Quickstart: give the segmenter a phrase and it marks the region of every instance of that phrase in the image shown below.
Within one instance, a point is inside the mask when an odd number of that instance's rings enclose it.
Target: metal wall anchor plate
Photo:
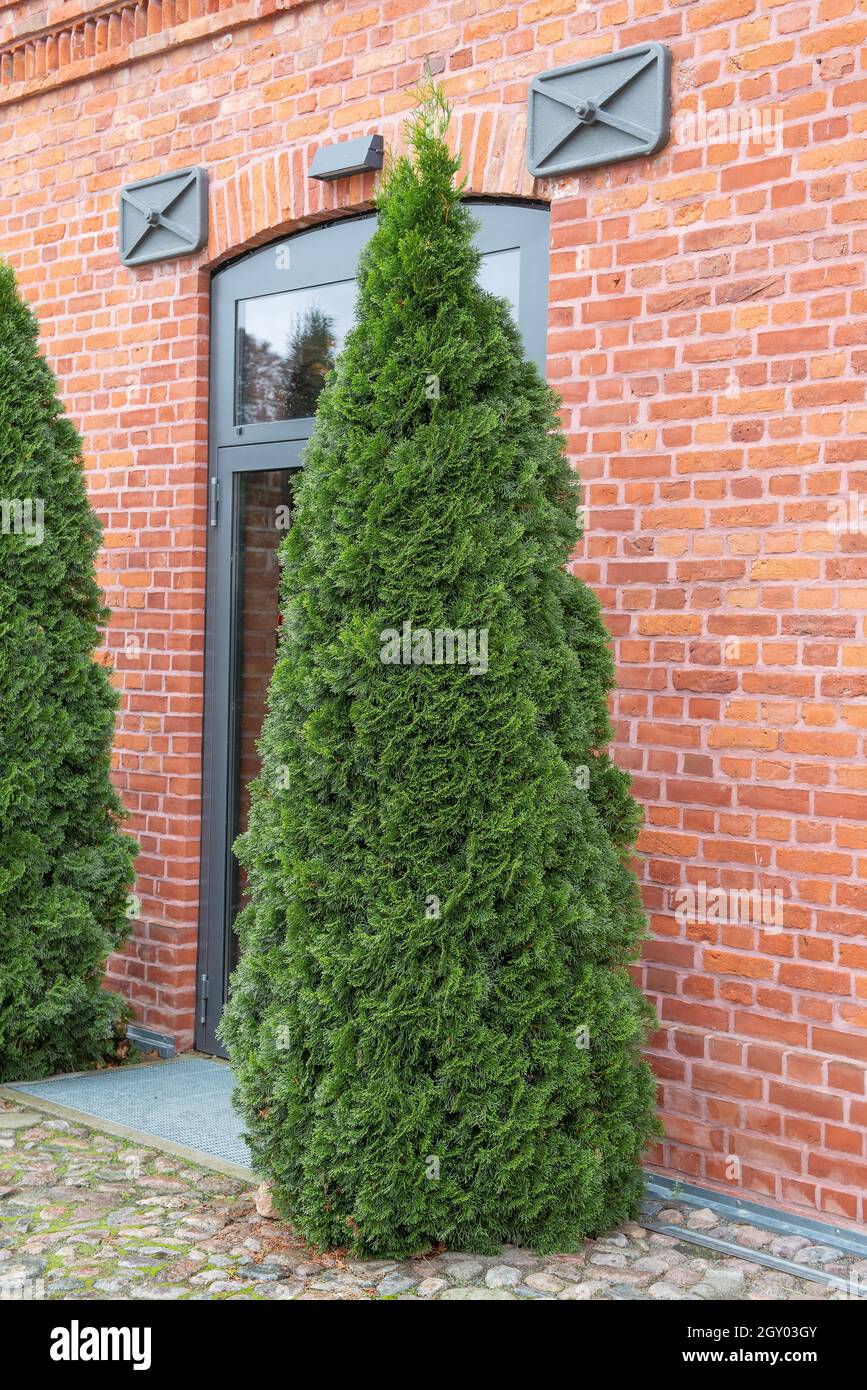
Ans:
[[[193,254],[206,243],[208,232],[207,174],[203,168],[193,167],[157,176],[130,184],[121,189],[119,207],[119,238],[120,260],[128,267]]]
[[[540,74],[530,83],[527,149],[528,168],[535,177],[550,177],[657,152],[669,138],[671,56],[669,50],[655,41]]]

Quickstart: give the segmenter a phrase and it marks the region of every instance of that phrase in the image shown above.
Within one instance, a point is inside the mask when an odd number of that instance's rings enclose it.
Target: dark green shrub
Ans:
[[[11,269],[0,263],[0,1082],[87,1066],[111,1054],[125,1011],[120,999],[101,988],[106,958],[128,934],[127,904],[136,844],[116,827],[123,809],[108,779],[116,702],[107,671],[93,659],[106,617],[93,571],[101,530],[84,491],[80,440],[59,406],[53,374],[38,350],[36,320],[18,295]]]
[[[281,1211],[310,1242],[399,1257],[436,1241],[485,1251],[511,1240],[544,1249],[563,1248],[636,1212],[641,1186],[637,1161],[653,1129],[653,1079],[638,1053],[652,1017],[625,970],[644,930],[638,888],[626,862],[638,820],[626,779],[605,756],[612,667],[596,598],[563,567],[576,541],[577,484],[563,453],[555,397],[523,354],[504,304],[477,288],[472,216],[459,200],[442,101],[432,92],[412,125],[412,155],[395,162],[379,199],[379,225],[361,265],[358,318],[322,396],[283,558],[283,625],[248,832],[237,846],[253,891],[240,922],[242,957],[223,1024],[257,1167],[269,1179]],[[444,629],[465,634],[468,659],[449,663]],[[406,622],[420,664],[400,664]]]

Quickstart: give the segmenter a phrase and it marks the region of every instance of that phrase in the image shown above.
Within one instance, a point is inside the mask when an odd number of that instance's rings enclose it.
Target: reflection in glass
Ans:
[[[237,400],[235,418],[238,425],[312,417],[327,374],[333,367],[354,316],[355,280],[344,281],[254,298],[238,302],[237,335]]]
[[[518,325],[519,317],[520,252],[517,248],[482,254],[478,276],[478,282],[481,288],[492,294],[506,299],[509,305],[513,321]]]
[[[356,281],[346,280],[329,284],[252,298],[238,302],[237,335],[237,400],[235,418],[237,425],[313,417],[326,375],[332,369],[354,318]],[[514,320],[518,323],[520,255],[518,247],[482,255],[478,278],[482,288],[507,300]]]
[[[269,685],[274,668],[280,619],[278,547],[288,528],[292,505],[291,472],[285,469],[241,473],[237,480],[237,525],[236,660],[232,706],[234,723],[234,780],[232,839],[247,829],[251,783],[259,775],[260,761],[257,747],[265,712]],[[233,856],[233,886],[230,909],[232,922],[245,900],[246,876]],[[237,935],[229,932],[230,970],[237,964]]]

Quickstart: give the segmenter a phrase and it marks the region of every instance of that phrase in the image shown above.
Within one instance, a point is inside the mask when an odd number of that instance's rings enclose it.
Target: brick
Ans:
[[[741,1158],[751,1162],[767,1164],[776,1172],[803,1173],[802,1148],[793,1146],[789,1146],[766,1139],[742,1133],[733,1133],[730,1139],[732,1152]]]
[[[794,850],[779,849],[777,853],[776,862],[778,868],[792,871],[799,874],[810,873],[831,874],[837,876],[848,875],[852,868],[852,860],[850,855],[806,851],[802,849]]]
[[[827,1119],[843,1119],[844,1104],[840,1096],[824,1095],[820,1091],[804,1088],[798,1088],[771,1080],[769,1084],[768,1098],[771,1103],[782,1107],[787,1111],[815,1116]]]
[[[862,1191],[867,1185],[867,1162],[855,1162],[832,1154],[814,1153],[808,1157],[807,1169],[810,1175],[820,1179],[836,1182],[845,1187],[854,1187]]]
[[[569,452],[587,483],[590,526],[573,563],[598,592],[611,629],[619,685],[612,693],[613,757],[631,772],[645,815],[639,870],[653,934],[637,967],[657,996],[662,1026],[650,1049],[660,1078],[676,1089],[661,1153],[670,1170],[718,1181],[720,1128],[739,1138],[743,1191],[838,1220],[865,1220],[865,953],[867,553],[864,536],[828,531],[832,501],[867,491],[867,335],[864,81],[855,66],[866,28],[848,0],[815,0],[757,10],[753,0],[576,10],[574,0],[504,0],[451,10],[437,29],[421,0],[389,0],[348,9],[310,0],[298,24],[275,0],[150,4],[138,32],[116,5],[72,63],[72,8],[20,0],[0,58],[6,197],[0,197],[0,242],[41,318],[43,345],[85,441],[88,486],[106,524],[99,571],[113,615],[105,649],[121,699],[114,776],[144,846],[139,879],[142,919],[109,970],[142,1021],[193,1043],[200,823],[208,414],[209,273],[268,240],[371,205],[372,180],[351,179],[323,188],[305,175],[313,150],[325,141],[378,129],[392,143],[428,49],[454,100],[471,194],[507,199],[537,197],[551,202],[549,378],[561,392]],[[676,43],[678,71],[692,75],[677,101],[723,117],[784,106],[784,139],[778,149],[749,138],[670,145],[628,176],[613,169],[534,185],[523,164],[527,82],[535,73],[650,37]],[[194,257],[129,271],[114,252],[119,184],[193,162],[209,169],[211,245]],[[772,883],[784,898],[784,926],[677,924],[667,894],[699,879],[737,889]],[[143,641],[144,665],[126,655],[127,635]]]
[[[760,1077],[736,1070],[696,1065],[693,1069],[693,1083],[698,1090],[706,1090],[713,1094],[748,1099],[760,1099],[763,1094],[763,1083]]]
[[[867,1063],[867,1035],[849,1034],[838,1032],[830,1029],[813,1028],[813,1043],[815,1047],[823,1052],[838,1056],[847,1057]]]
[[[713,950],[705,950],[703,954],[703,962],[706,969],[714,973],[727,974],[755,979],[771,979],[774,974],[774,965],[772,961],[761,957],[743,956],[728,952]]]

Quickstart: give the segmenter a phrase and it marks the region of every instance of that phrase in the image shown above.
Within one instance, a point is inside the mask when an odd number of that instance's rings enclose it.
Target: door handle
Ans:
[[[216,477],[210,478],[210,495],[209,524],[213,527],[217,526],[218,522],[220,491],[220,480]]]

